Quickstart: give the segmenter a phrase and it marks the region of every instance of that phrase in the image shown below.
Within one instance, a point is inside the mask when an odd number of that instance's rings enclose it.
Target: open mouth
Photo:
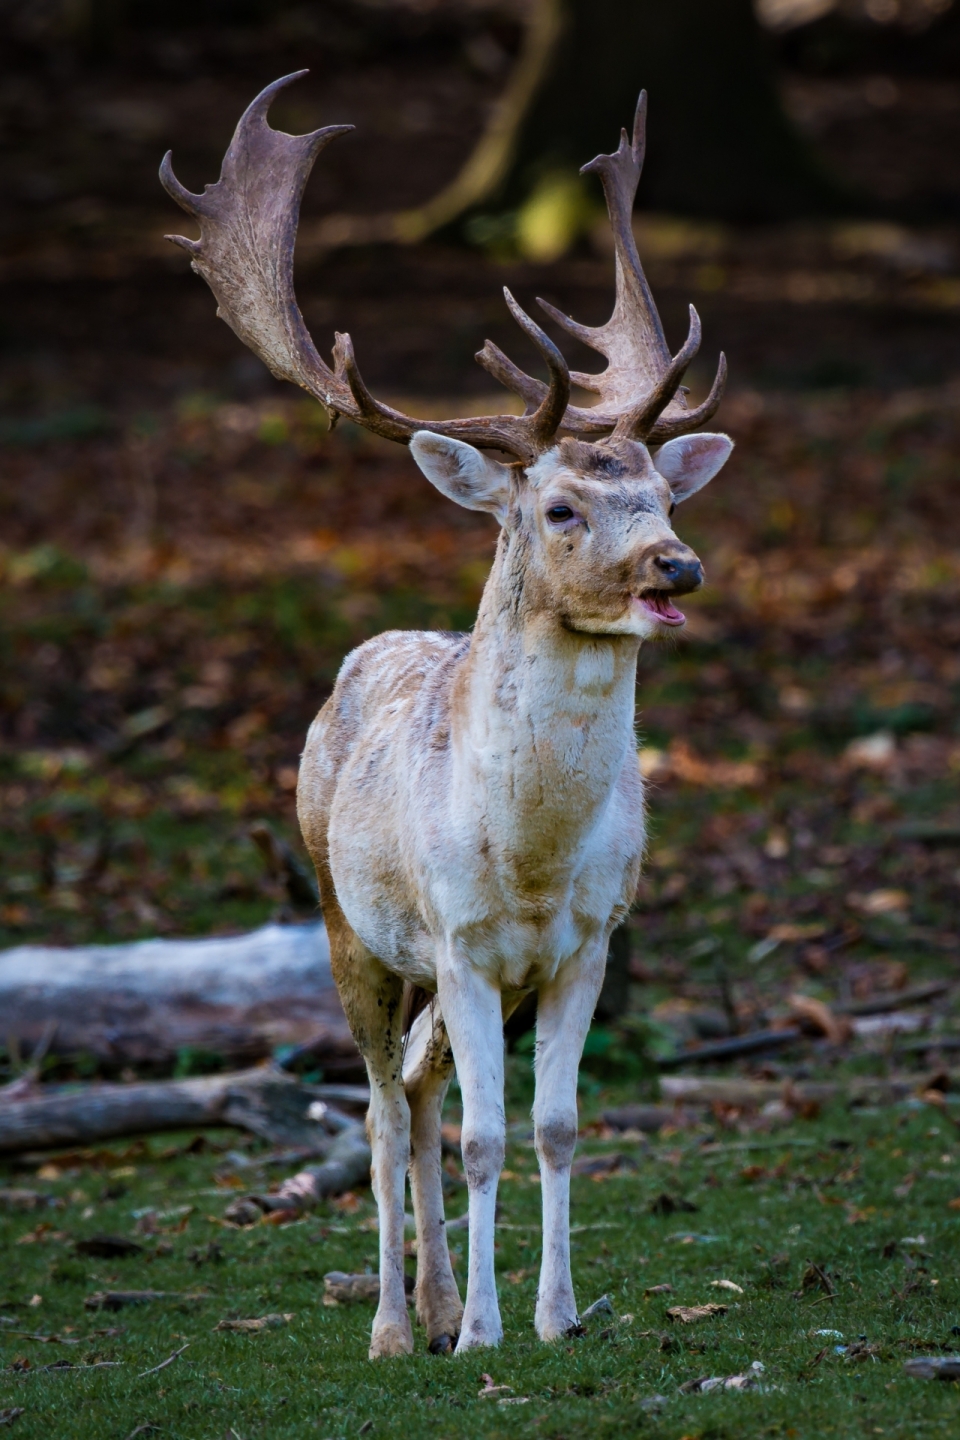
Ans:
[[[685,615],[674,606],[667,595],[660,591],[647,591],[641,595],[633,597],[636,603],[649,614],[665,625],[674,626],[682,626],[685,622]]]

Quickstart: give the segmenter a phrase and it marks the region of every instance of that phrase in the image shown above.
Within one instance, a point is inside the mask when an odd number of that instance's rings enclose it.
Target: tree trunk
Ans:
[[[649,90],[650,112],[647,159],[639,197],[642,208],[743,221],[779,219],[838,207],[838,193],[794,131],[781,108],[765,38],[750,0],[562,0],[562,29],[546,73],[516,132],[512,161],[504,181],[482,206],[486,211],[521,205],[544,177],[557,172],[572,174],[597,154],[614,150],[621,126],[630,126],[640,88]]]

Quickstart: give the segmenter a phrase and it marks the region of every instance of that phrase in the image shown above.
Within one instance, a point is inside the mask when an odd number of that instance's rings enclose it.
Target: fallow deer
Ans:
[[[644,803],[634,735],[635,672],[640,643],[685,622],[672,599],[702,585],[702,564],[670,527],[674,507],[714,477],[733,448],[727,436],[690,433],[714,414],[723,393],[725,358],[706,401],[689,409],[680,381],[699,345],[700,325],[692,306],[688,340],[672,357],[637,253],[630,217],[644,155],[645,94],[617,151],[583,167],[602,181],[616,246],[616,301],[610,321],[591,329],[538,302],[556,324],[607,358],[602,374],[571,372],[553,342],[505,291],[510,312],[546,361],[549,384],[523,373],[489,340],[477,358],[492,376],[522,397],[525,413],[420,422],[375,400],[360,377],[349,335],[336,335],[332,369],[321,359],[303,323],[293,290],[293,251],[301,197],[315,158],[348,124],[291,137],[268,127],[267,108],[293,74],[266,87],[241,118],[216,184],[193,196],[176,181],[167,155],[160,174],[168,193],[200,224],[200,240],[174,237],[218,298],[220,315],[277,376],[303,386],[329,413],[409,445],[415,462],[441,493],[465,507],[491,513],[501,526],[496,554],[472,634],[387,632],[351,652],[308,735],[299,775],[298,811],[304,839],[316,866],[335,979],[371,1081],[368,1125],[380,1226],[380,1297],[370,1344],[370,1358],[412,1351],[403,1275],[404,1188],[409,1169],[418,1238],[416,1311],[433,1352],[497,1344],[502,1335],[494,1271],[495,1198],[505,1150],[503,1021],[525,993],[537,992],[534,1125],[543,1199],[542,1263],[534,1322],[540,1338],[553,1341],[578,1327],[569,1255],[569,1180],[578,1127],[576,1074],[604,971],[610,931],[627,915],[638,882],[644,839]],[[463,1097],[462,1150],[469,1195],[469,1260],[465,1309],[452,1272],[445,1232],[440,1159],[441,1106],[455,1066]],[[405,992],[431,996],[411,1027],[405,1023]],[[570,404],[570,381],[600,397],[591,409]]]

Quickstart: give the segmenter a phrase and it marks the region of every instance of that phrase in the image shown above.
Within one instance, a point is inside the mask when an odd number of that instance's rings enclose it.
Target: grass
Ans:
[[[960,1214],[951,1204],[960,1189],[960,1144],[950,1119],[915,1103],[875,1113],[835,1111],[770,1134],[676,1132],[642,1146],[618,1143],[638,1166],[599,1182],[583,1176],[573,1181],[573,1267],[580,1308],[608,1293],[618,1315],[592,1322],[585,1337],[550,1346],[539,1344],[531,1328],[541,1239],[535,1161],[525,1120],[513,1117],[498,1236],[499,1283],[506,1338],[501,1349],[452,1359],[427,1355],[421,1330],[413,1358],[373,1363],[365,1359],[372,1306],[323,1306],[323,1273],[376,1267],[370,1192],[285,1227],[224,1228],[221,1217],[234,1170],[230,1155],[155,1140],[84,1163],[75,1156],[55,1179],[14,1176],[3,1183],[39,1184],[60,1208],[0,1218],[3,1276],[0,1285],[0,1407],[24,1407],[14,1432],[23,1440],[105,1440],[152,1432],[168,1438],[396,1436],[477,1437],[537,1435],[555,1440],[638,1433],[656,1440],[758,1436],[906,1437],[956,1434],[956,1387],[906,1378],[902,1362],[915,1352],[958,1347]],[[162,1234],[143,1236],[144,1253],[124,1260],[88,1260],[74,1254],[73,1240],[94,1233],[136,1235],[134,1213],[156,1207]],[[151,1288],[190,1296],[107,1313],[84,1311],[84,1296],[110,1288]],[[759,1391],[683,1394],[681,1384],[698,1376],[737,1374],[759,1359],[765,1368]],[[288,1326],[251,1335],[214,1332],[219,1319],[293,1312]],[[669,1323],[667,1306],[727,1302],[727,1314],[689,1326]],[[651,1202],[664,1192],[698,1206],[696,1213],[652,1214]],[[511,1389],[512,1405],[479,1398],[484,1372]],[[15,1329],[74,1338],[79,1344],[44,1344],[10,1333]],[[66,1358],[75,1366],[111,1360],[116,1368],[43,1370]],[[141,1375],[187,1343],[190,1349],[160,1373]],[[868,1347],[863,1359],[849,1359],[837,1348],[859,1340]],[[466,1238],[453,1231],[458,1273],[464,1273]],[[457,1188],[447,1206],[451,1216],[463,1211],[466,1192]],[[812,1264],[827,1274],[833,1297],[807,1274]],[[607,1150],[612,1143],[587,1139],[580,1153]],[[721,1278],[735,1282],[743,1293],[714,1287]]]
[[[23,1408],[10,1433],[47,1440],[123,1440],[129,1436],[346,1440],[355,1435],[588,1437],[637,1433],[655,1439],[956,1434],[955,1388],[906,1378],[901,1363],[920,1346],[960,1348],[958,1142],[949,1118],[911,1105],[797,1121],[771,1135],[716,1128],[716,1149],[686,1130],[639,1147],[584,1137],[584,1151],[617,1145],[637,1159],[636,1171],[576,1181],[574,1271],[581,1307],[607,1292],[617,1312],[566,1345],[540,1346],[531,1328],[539,1253],[539,1193],[526,1131],[529,1099],[517,1056],[509,1085],[511,1128],[498,1251],[506,1339],[500,1351],[450,1360],[425,1354],[372,1366],[365,1358],[372,1308],[323,1306],[323,1274],[376,1266],[370,1193],[286,1227],[224,1228],[225,1170],[251,1189],[270,1178],[229,1160],[235,1136],[195,1154],[169,1137],[0,1182],[44,1187],[58,1207],[0,1217],[0,1408]],[[0,687],[0,947],[34,941],[63,944],[253,927],[285,901],[247,833],[263,817],[296,843],[292,788],[304,732],[346,649],[387,626],[469,626],[490,553],[491,531],[462,512],[443,512],[408,466],[342,430],[319,445],[291,407],[286,443],[234,435],[235,407],[173,420],[157,439],[155,536],[130,535],[119,432],[8,451],[0,652],[7,662]],[[691,1038],[689,1013],[735,1011],[740,1029],[768,1023],[798,989],[834,1005],[956,970],[958,847],[904,839],[903,827],[922,819],[955,826],[960,806],[957,540],[949,484],[960,435],[936,397],[914,397],[906,430],[900,401],[871,398],[740,406],[741,475],[706,493],[680,531],[705,555],[712,578],[683,646],[644,649],[637,690],[645,746],[665,760],[651,778],[651,848],[635,917],[631,1017],[667,1050]],[[583,1087],[585,1124],[644,1073],[624,1046],[591,1056]],[[84,1310],[84,1297],[109,1286],[174,1291],[174,1298],[106,1315]],[[127,1261],[84,1260],[72,1242],[97,1232],[138,1235],[146,1249]],[[758,1391],[684,1393],[688,1379],[741,1372],[757,1360],[766,1367]],[[879,729],[895,737],[889,766],[856,765],[843,753],[851,740]],[[214,1331],[219,1319],[292,1312],[290,1324],[255,1336]],[[892,452],[925,465],[908,504],[883,477]],[[727,1314],[686,1328],[667,1321],[668,1306],[727,1301]],[[808,1045],[763,1067],[786,1080],[831,1057]],[[134,1212],[177,1207],[154,1236],[138,1234]],[[697,1213],[650,1214],[662,1192],[698,1205]],[[479,1399],[485,1371],[525,1404]],[[86,1075],[83,1057],[47,1063],[49,1079]],[[876,1049],[846,1068],[906,1063]],[[833,1295],[802,1280],[812,1264],[828,1275]],[[795,933],[758,957],[755,948],[785,929]],[[461,1272],[466,1268],[463,1232],[450,1232]],[[187,1343],[188,1350],[160,1373],[143,1375]],[[45,1345],[14,1330],[80,1341]],[[0,1054],[0,1080],[14,1073],[13,1057]],[[861,1343],[859,1360],[835,1348]]]

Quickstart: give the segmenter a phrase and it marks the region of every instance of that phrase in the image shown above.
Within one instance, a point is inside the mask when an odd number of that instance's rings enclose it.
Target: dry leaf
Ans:
[[[897,914],[906,912],[909,905],[909,897],[906,891],[895,889],[878,889],[865,893],[853,892],[847,896],[847,905],[867,916],[878,916],[888,914]]]
[[[889,768],[896,758],[896,739],[892,732],[884,730],[853,740],[846,746],[843,756],[845,764],[852,768],[860,768],[883,771]]]
[[[744,1293],[743,1288],[734,1282],[728,1279],[719,1279],[714,1281],[710,1282],[713,1288],[719,1288],[740,1294]]]
[[[844,1043],[852,1033],[851,1023],[844,1018],[836,1016],[832,1010],[825,1003],[814,998],[794,993],[789,998],[790,1011],[802,1020],[806,1021],[833,1044],[839,1045]]]
[[[767,933],[766,940],[779,943],[798,943],[806,940],[810,941],[822,938],[826,933],[827,927],[821,923],[800,924],[786,922],[773,926]]]
[[[342,1213],[353,1214],[361,1208],[362,1201],[353,1191],[346,1191],[342,1195],[328,1197],[328,1203],[334,1208]]]
[[[512,1387],[507,1385],[496,1385],[489,1374],[484,1373],[480,1376],[484,1382],[484,1388],[478,1392],[479,1398],[496,1398],[508,1394],[512,1394]]]
[[[269,1329],[278,1328],[288,1324],[294,1318],[295,1312],[287,1313],[272,1313],[262,1317],[247,1319],[223,1319],[214,1328],[214,1332],[221,1331],[244,1333],[257,1333]]]
[[[684,1324],[690,1324],[725,1314],[729,1307],[721,1304],[710,1303],[702,1306],[677,1306],[668,1308],[666,1312],[667,1319]]]

